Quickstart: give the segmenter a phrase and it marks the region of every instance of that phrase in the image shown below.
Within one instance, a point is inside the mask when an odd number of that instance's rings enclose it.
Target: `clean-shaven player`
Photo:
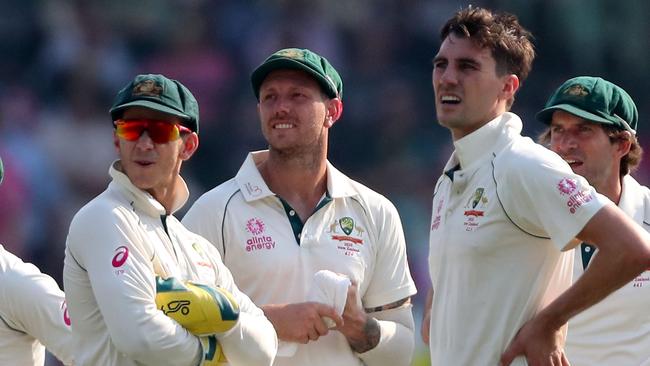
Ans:
[[[40,272],[38,268],[32,264],[24,262],[19,258],[7,251],[0,244],[0,365],[43,366],[45,359],[45,347],[66,365],[73,365],[72,335],[66,309],[64,293],[60,289],[56,282],[49,276]],[[2,182],[4,170],[0,159],[0,183]]]
[[[429,337],[432,365],[568,365],[563,348],[567,321],[634,278],[650,265],[650,235],[631,220],[605,197],[599,194],[581,177],[572,172],[568,164],[557,155],[521,135],[522,123],[520,118],[509,110],[519,87],[530,71],[534,55],[529,32],[522,27],[514,15],[470,7],[458,11],[442,28],[440,49],[434,58],[433,83],[438,123],[450,129],[455,149],[434,189],[430,235],[429,269],[434,291],[430,313]],[[575,237],[598,246],[600,254],[592,259],[591,265],[580,279],[571,285],[573,253],[569,250],[579,243]]]
[[[160,75],[137,75],[118,94],[110,112],[115,129],[113,141],[119,157],[110,167],[109,173],[112,179],[107,189],[78,212],[71,223],[67,240],[64,268],[64,282],[75,344],[77,365],[155,365],[219,365],[218,349],[222,351],[231,365],[270,365],[276,353],[277,339],[274,329],[261,310],[235,287],[230,273],[220,260],[220,255],[205,239],[185,229],[173,215],[188,199],[188,188],[179,174],[182,163],[190,158],[198,147],[198,104],[189,90],[180,83]],[[239,321],[233,328],[214,337],[193,335],[157,307],[157,277],[222,288],[230,292],[240,309]],[[187,312],[180,300],[170,310]]]
[[[541,135],[541,143],[548,146],[568,162],[574,172],[584,177],[600,193],[606,196],[639,225],[646,230],[650,230],[650,189],[639,184],[630,174],[640,163],[643,152],[636,135],[638,115],[636,106],[630,95],[617,85],[598,77],[581,76],[567,80],[552,94],[542,111],[537,114],[537,119],[551,126]],[[600,302],[574,317],[569,323],[566,345],[567,357],[572,366],[609,365],[650,365],[650,318],[647,314],[650,301],[650,268]],[[597,248],[587,243],[582,243],[575,249],[574,270],[574,281],[580,277],[599,253]]]
[[[331,128],[342,114],[342,82],[338,73],[324,57],[308,50],[291,48],[278,51],[266,59],[252,74],[252,86],[257,99],[262,132],[269,145],[269,150],[250,153],[235,177],[200,197],[182,220],[189,228],[208,238],[221,253],[237,284],[263,310],[276,329],[280,340],[297,344],[295,352],[279,352],[275,365],[409,365],[414,347],[413,325],[410,298],[416,291],[409,272],[402,226],[396,209],[386,198],[345,176],[327,161],[328,136]],[[308,297],[314,274],[324,269],[347,276],[354,284],[348,288],[346,305],[341,315],[332,307],[320,302],[309,302]],[[322,317],[330,317],[338,326],[330,330]]]

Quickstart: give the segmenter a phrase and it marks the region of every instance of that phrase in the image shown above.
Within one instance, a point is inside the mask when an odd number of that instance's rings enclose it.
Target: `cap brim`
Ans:
[[[590,121],[599,123],[608,124],[615,124],[609,120],[594,114],[578,108],[570,104],[558,104],[544,109],[538,112],[535,117],[539,121],[550,125],[553,113],[557,110],[561,110],[572,114]]]
[[[189,116],[174,109],[169,107],[167,107],[155,102],[146,100],[138,100],[127,103],[111,108],[109,112],[113,118],[115,114],[129,107],[139,106],[142,107],[147,108],[165,113],[179,117],[188,120],[192,119]]]
[[[332,89],[332,85],[319,73],[306,65],[296,60],[289,58],[278,58],[266,62],[253,71],[251,76],[251,80],[255,95],[259,100],[259,92],[261,85],[270,72],[280,69],[292,69],[304,71],[312,75],[330,97],[335,98],[337,93]]]

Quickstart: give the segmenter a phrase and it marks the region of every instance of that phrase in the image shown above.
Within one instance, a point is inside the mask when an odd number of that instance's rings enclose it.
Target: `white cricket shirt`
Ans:
[[[303,226],[295,213],[287,206],[266,185],[256,166],[267,158],[268,151],[250,153],[236,176],[200,197],[184,217],[183,222],[189,229],[201,234],[216,246],[238,285],[257,305],[306,302],[314,273],[323,269],[343,274],[358,283],[362,303],[365,308],[377,307],[414,295],[416,291],[408,267],[403,229],[396,209],[385,197],[348,178],[328,163],[327,168],[327,195]],[[327,335],[305,345],[299,344],[293,357],[276,357],[275,365],[292,365],[329,366],[362,365],[361,361],[351,349],[345,337],[339,331],[332,331]]]
[[[502,353],[523,324],[571,285],[573,253],[561,251],[576,244],[572,239],[607,201],[588,185],[585,179],[572,173],[570,167],[556,154],[520,135],[522,122],[515,114],[505,113],[474,132],[454,142],[455,150],[436,186],[433,199],[429,257],[430,273],[434,291],[430,329],[431,365],[497,365]],[[526,365],[525,359],[519,356],[512,365]]]
[[[271,324],[260,309],[235,287],[230,273],[220,260],[219,253],[203,238],[187,230],[172,215],[166,215],[164,207],[150,195],[134,186],[120,170],[118,161],[112,165],[109,172],[113,179],[106,190],[81,209],[74,217],[68,235],[64,268],[64,283],[77,353],[76,358],[77,365],[172,365],[177,366],[198,364],[200,353],[199,340],[155,307],[155,276],[172,277],[225,288],[233,294],[240,307],[240,321],[232,330],[218,338],[229,361],[234,365],[269,365],[277,347],[277,338]],[[180,176],[177,181],[177,189],[182,193],[174,205],[174,211],[181,207],[188,197],[187,187]]]
[[[650,268],[600,302],[580,313],[570,320],[566,345],[567,356],[572,366],[611,365],[650,365]],[[626,175],[623,179],[621,197],[618,205],[626,214],[645,229],[650,231],[650,189],[640,185],[633,177]],[[595,247],[576,246],[574,266],[574,281],[584,273],[585,267],[589,262]]]
[[[71,365],[73,361],[72,337],[66,312],[64,295],[55,281],[47,275],[40,272],[37,267],[32,264],[24,262],[19,258],[7,251],[0,244],[0,365],[42,366],[44,363],[45,347],[66,365]]]

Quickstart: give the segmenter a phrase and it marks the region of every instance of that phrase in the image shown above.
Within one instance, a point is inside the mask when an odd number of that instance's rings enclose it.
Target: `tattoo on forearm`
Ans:
[[[379,342],[381,334],[380,329],[379,322],[374,318],[369,316],[364,327],[364,335],[363,339],[360,339],[349,342],[352,350],[358,353],[363,353],[376,347]]]
[[[382,311],[397,308],[405,304],[410,303],[410,297],[405,298],[392,303],[377,307],[373,308],[365,308],[366,313],[370,313]]]

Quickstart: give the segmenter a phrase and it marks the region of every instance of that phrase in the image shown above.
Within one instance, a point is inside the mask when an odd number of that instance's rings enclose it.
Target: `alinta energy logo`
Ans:
[[[562,196],[568,195],[567,205],[571,214],[574,214],[580,206],[590,201],[594,198],[592,194],[587,190],[581,191],[577,190],[577,182],[573,179],[567,178],[563,178],[557,183],[557,188]]]
[[[266,229],[266,225],[261,219],[257,218],[250,218],[246,223],[246,231],[253,235],[251,238],[247,239],[246,244],[246,252],[252,252],[260,250],[269,250],[274,249],[276,244],[272,237],[268,235],[264,235]]]
[[[432,220],[431,229],[433,231],[437,230],[439,228],[441,221],[441,214],[444,204],[444,199],[440,199],[436,207],[435,214]]]
[[[575,191],[577,187],[577,183],[574,179],[566,178],[562,178],[557,185],[558,190],[559,190],[561,195],[566,195],[571,194]]]

